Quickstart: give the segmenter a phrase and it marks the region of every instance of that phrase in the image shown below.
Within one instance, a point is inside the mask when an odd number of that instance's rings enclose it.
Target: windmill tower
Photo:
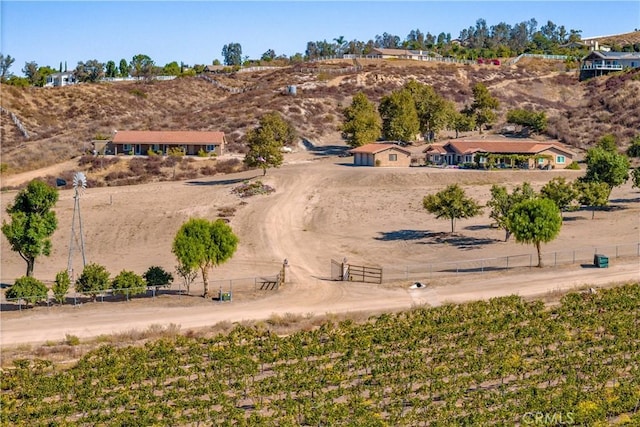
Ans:
[[[74,206],[71,231],[71,238],[69,247],[68,266],[68,271],[70,276],[73,277],[73,254],[75,250],[79,249],[82,255],[83,267],[86,265],[85,250],[84,243],[82,222],[80,206],[80,198],[86,188],[86,175],[82,172],[78,172],[73,176],[74,199]],[[78,229],[76,229],[76,223],[78,223]]]

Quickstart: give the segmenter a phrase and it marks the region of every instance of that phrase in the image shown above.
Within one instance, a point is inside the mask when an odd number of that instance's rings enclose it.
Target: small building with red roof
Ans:
[[[356,166],[368,166],[391,167],[406,167],[410,166],[411,160],[411,152],[395,144],[389,143],[370,143],[350,150],[354,157],[353,164]]]

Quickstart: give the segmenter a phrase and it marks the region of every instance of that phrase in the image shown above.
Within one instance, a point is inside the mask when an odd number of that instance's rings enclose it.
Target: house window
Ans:
[[[472,156],[470,155],[465,155],[465,163],[471,163],[472,161]]]
[[[543,163],[544,165],[544,158],[538,158],[538,164],[542,165]]]
[[[434,156],[433,154],[433,161],[435,162],[439,162],[440,160],[440,156],[439,154],[435,154]]]
[[[128,152],[132,150],[132,145],[130,144],[123,144],[123,150],[124,152]]]
[[[487,158],[483,156],[479,156],[479,163],[482,164],[486,163],[487,159]]]
[[[560,155],[556,156],[556,163],[559,164],[564,164],[565,162],[565,156],[561,156]]]
[[[397,154],[389,154],[389,161],[397,161]]]
[[[215,151],[215,145],[206,145],[206,151],[208,152]]]

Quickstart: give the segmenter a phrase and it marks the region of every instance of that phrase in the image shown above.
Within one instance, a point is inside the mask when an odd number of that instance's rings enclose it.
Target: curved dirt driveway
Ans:
[[[555,176],[578,177],[570,171],[475,172],[410,168],[396,169],[352,167],[344,164],[352,160],[298,153],[288,157],[290,164],[257,178],[277,189],[273,195],[252,197],[243,204],[229,191],[240,181],[257,177],[253,171],[196,182],[157,183],[123,188],[99,188],[87,190],[83,210],[90,249],[89,261],[98,260],[114,275],[125,267],[141,274],[151,263],[171,270],[175,264],[169,248],[178,226],[190,216],[216,217],[219,206],[233,206],[238,209],[230,224],[241,239],[235,258],[212,273],[217,278],[247,277],[275,273],[285,258],[289,261],[286,286],[259,299],[224,304],[188,297],[145,298],[121,303],[98,303],[1,313],[1,346],[63,340],[67,333],[83,338],[174,323],[183,329],[204,328],[219,322],[264,319],[275,313],[324,314],[330,312],[372,311],[406,309],[419,304],[435,305],[513,294],[532,296],[585,285],[603,286],[609,283],[640,280],[638,258],[612,259],[609,269],[596,269],[573,266],[465,275],[429,281],[426,290],[408,290],[409,280],[382,286],[328,281],[330,259],[348,258],[352,261],[382,266],[386,269],[456,259],[472,259],[529,253],[533,248],[502,240],[502,232],[488,228],[487,212],[481,217],[459,222],[457,232],[471,239],[472,244],[463,246],[427,237],[448,232],[449,222],[434,219],[421,208],[421,197],[458,181],[470,195],[486,202],[491,184],[530,181],[536,188]],[[638,243],[638,193],[628,184],[611,194],[621,209],[598,213],[593,221],[583,212],[574,214],[564,224],[560,237],[543,248],[548,252],[583,247]],[[54,237],[54,254],[36,265],[36,277],[50,280],[67,262],[68,234],[63,233],[71,218],[70,192],[62,192],[57,212],[61,226]],[[9,250],[2,239],[2,278],[19,276],[24,263]],[[3,196],[3,208],[11,198]]]

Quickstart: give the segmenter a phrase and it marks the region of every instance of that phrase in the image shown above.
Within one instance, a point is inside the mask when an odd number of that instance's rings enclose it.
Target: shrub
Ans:
[[[6,299],[23,299],[29,304],[34,304],[39,301],[47,299],[48,289],[42,282],[32,277],[24,276],[15,281],[15,282],[6,293]]]
[[[579,170],[581,169],[579,163],[575,161],[572,162],[572,163],[568,165],[565,169],[574,170]]]
[[[96,263],[92,263],[85,266],[81,275],[75,283],[75,288],[77,292],[90,295],[94,301],[97,295],[98,294],[108,289],[109,285],[109,274],[105,267]]]
[[[252,183],[246,181],[241,185],[234,188],[232,192],[238,195],[243,198],[252,196],[260,194],[268,194],[273,192],[276,190],[272,187],[264,184],[259,180]]]
[[[151,266],[143,275],[144,280],[146,281],[146,285],[149,287],[153,286],[156,287],[157,292],[159,287],[166,287],[170,286],[174,279],[172,274],[166,271],[162,267],[156,266]]]
[[[126,295],[128,300],[129,295],[134,295],[144,293],[146,290],[146,284],[143,278],[131,271],[122,270],[112,281],[112,286],[114,294]]]
[[[65,300],[65,296],[68,291],[70,287],[70,279],[69,274],[67,270],[64,270],[57,273],[55,279],[55,283],[52,288],[54,295],[55,300],[59,303],[63,304]]]
[[[198,157],[208,157],[208,153],[203,149],[200,149],[197,154]]]
[[[65,337],[65,343],[68,345],[72,346],[76,346],[80,344],[80,338],[75,335],[70,334],[66,334]]]

